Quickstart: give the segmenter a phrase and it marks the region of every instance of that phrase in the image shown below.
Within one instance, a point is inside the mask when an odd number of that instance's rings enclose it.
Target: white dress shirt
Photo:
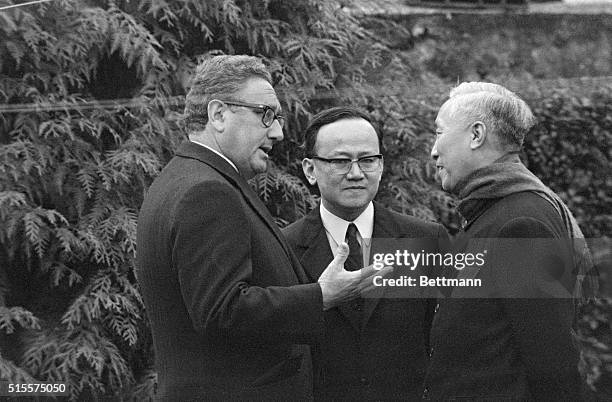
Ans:
[[[362,248],[363,262],[363,266],[366,266],[369,260],[370,247],[373,230],[374,208],[371,201],[364,211],[352,222],[347,221],[335,215],[325,208],[322,202],[320,205],[320,214],[323,225],[325,229],[329,244],[333,254],[335,256],[338,245],[346,239],[346,232],[350,223],[354,223],[358,229],[357,239]]]

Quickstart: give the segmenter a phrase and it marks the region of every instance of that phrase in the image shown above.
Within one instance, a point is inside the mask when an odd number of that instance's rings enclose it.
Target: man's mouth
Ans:
[[[272,147],[270,146],[263,146],[259,148],[259,149],[263,151],[266,156],[267,157],[269,153],[272,149]]]

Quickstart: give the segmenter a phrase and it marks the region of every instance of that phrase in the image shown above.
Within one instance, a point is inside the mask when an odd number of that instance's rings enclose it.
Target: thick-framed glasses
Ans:
[[[381,167],[381,163],[383,158],[382,154],[376,154],[374,155],[369,155],[354,159],[344,158],[325,158],[317,156],[312,156],[311,158],[327,163],[335,174],[347,174],[352,169],[353,163],[357,163],[362,172],[373,172],[378,171]]]
[[[262,113],[262,122],[265,127],[270,127],[273,123],[275,119],[279,122],[281,128],[284,127],[285,120],[283,116],[275,112],[273,108],[267,105],[247,103],[243,102],[233,101],[221,101],[226,104],[236,106],[245,107],[258,110]]]

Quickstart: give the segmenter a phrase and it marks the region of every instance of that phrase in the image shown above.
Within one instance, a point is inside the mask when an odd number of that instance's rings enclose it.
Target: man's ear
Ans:
[[[484,143],[486,139],[488,133],[487,128],[484,122],[480,121],[475,121],[470,127],[470,148],[473,150],[481,147]]]
[[[208,103],[207,107],[208,119],[210,124],[214,127],[217,132],[223,132],[225,128],[225,120],[224,111],[227,110],[227,106],[221,101],[214,99]]]
[[[315,185],[316,183],[316,178],[314,173],[315,167],[312,159],[308,158],[304,158],[302,161],[302,166],[304,174],[310,185]]]

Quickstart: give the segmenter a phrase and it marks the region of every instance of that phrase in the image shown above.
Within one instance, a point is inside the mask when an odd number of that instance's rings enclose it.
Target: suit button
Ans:
[[[434,348],[432,346],[429,351],[429,355],[430,359],[432,357],[434,352]]]
[[[361,301],[362,300],[357,300],[352,303],[352,309],[356,311],[361,312],[363,309],[363,305]]]
[[[361,377],[359,380],[359,382],[363,385],[367,385],[369,382],[367,378],[365,377]]]
[[[422,399],[427,400],[429,400],[429,391],[427,387],[423,389]]]
[[[439,311],[440,305],[441,304],[437,303],[434,310],[434,313],[437,313]]]

